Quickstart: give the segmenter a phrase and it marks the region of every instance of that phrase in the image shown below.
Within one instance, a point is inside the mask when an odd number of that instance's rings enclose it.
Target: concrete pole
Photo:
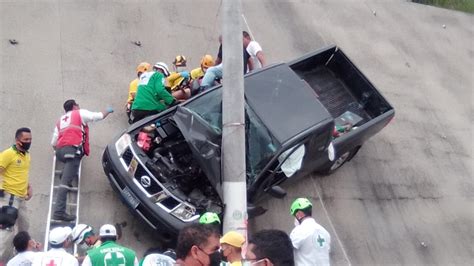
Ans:
[[[224,232],[232,230],[237,231],[246,236],[247,207],[246,186],[245,141],[244,108],[243,65],[243,42],[241,22],[242,6],[240,0],[224,0],[222,6],[222,46],[223,52],[222,56],[223,70],[223,89],[222,100],[223,116],[222,147],[221,152],[222,156],[223,194],[225,206],[224,221]]]

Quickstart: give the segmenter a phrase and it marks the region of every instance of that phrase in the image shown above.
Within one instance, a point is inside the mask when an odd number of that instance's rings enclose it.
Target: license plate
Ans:
[[[131,176],[132,177],[133,177],[136,171],[138,165],[138,161],[134,158],[132,158],[132,159],[129,166],[128,171],[128,172]]]
[[[139,201],[132,193],[129,188],[125,187],[121,192],[122,195],[126,202],[134,209],[138,206],[140,202]]]

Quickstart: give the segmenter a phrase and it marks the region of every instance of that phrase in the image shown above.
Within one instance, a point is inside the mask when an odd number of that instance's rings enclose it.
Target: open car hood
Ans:
[[[179,106],[173,116],[173,118],[177,126],[183,135],[191,150],[195,159],[196,159],[204,173],[221,198],[222,198],[221,165],[221,135],[218,129],[216,129],[211,126],[202,118],[197,114],[185,107]]]

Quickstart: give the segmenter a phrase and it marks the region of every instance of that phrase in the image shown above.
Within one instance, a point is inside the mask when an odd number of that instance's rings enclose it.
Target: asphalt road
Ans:
[[[306,196],[314,199],[316,219],[329,230],[333,239],[332,264],[447,264],[466,265],[474,262],[474,194],[472,156],[474,24],[473,15],[400,1],[351,1],[347,0],[321,1],[296,0],[290,1],[243,1],[243,22],[264,49],[268,62],[273,63],[289,60],[330,44],[338,44],[377,87],[396,109],[396,117],[383,131],[368,142],[354,159],[333,175],[325,177],[311,176],[297,186],[286,187],[288,195],[284,200],[272,199],[261,204],[270,210],[250,224],[252,229],[277,228],[290,232],[294,220],[287,214],[290,203],[295,197]],[[54,123],[62,113],[62,102],[73,97],[86,109],[97,111],[111,105],[117,111],[104,121],[91,126],[92,155],[83,162],[81,213],[80,220],[98,227],[104,223],[127,222],[121,243],[133,247],[140,255],[149,247],[156,245],[154,236],[147,226],[131,216],[113,192],[102,170],[100,159],[104,147],[109,140],[127,126],[123,107],[136,64],[142,61],[171,61],[177,53],[186,55],[190,66],[198,66],[200,57],[205,53],[216,54],[218,46],[217,37],[220,31],[220,1],[126,1],[10,1],[0,0],[0,131],[0,145],[5,149],[12,143],[14,131],[20,126],[30,126],[33,132],[31,179],[35,194],[28,206],[31,234],[39,240],[44,236],[53,152],[49,144]],[[18,45],[11,45],[8,39],[17,39]],[[141,47],[132,44],[139,39]]]

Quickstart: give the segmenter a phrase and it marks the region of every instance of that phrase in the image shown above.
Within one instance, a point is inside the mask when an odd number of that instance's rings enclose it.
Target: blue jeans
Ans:
[[[221,64],[208,68],[205,74],[201,83],[201,86],[204,90],[213,86],[216,79],[221,79],[223,75],[223,66],[224,65]]]

